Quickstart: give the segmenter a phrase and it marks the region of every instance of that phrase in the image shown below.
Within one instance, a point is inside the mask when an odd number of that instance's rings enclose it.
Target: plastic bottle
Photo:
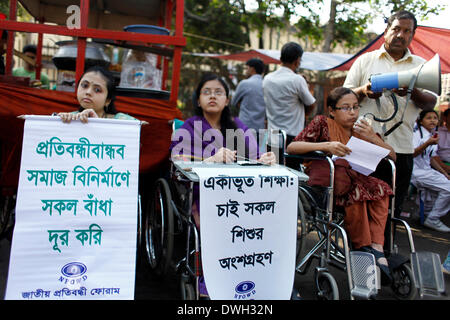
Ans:
[[[142,88],[144,84],[145,75],[145,71],[143,67],[136,67],[135,70],[134,75],[134,79],[133,86],[137,88]]]

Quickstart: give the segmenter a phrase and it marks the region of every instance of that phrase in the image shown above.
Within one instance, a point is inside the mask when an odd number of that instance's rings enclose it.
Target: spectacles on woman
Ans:
[[[355,110],[353,111],[358,111],[360,108],[360,106],[358,105],[354,106],[350,106],[340,107],[335,107],[336,110],[341,110],[345,112],[349,112]]]
[[[225,91],[221,90],[222,89],[217,89],[213,91],[214,90],[208,89],[203,89],[202,91],[201,89],[201,94],[206,95],[204,96],[209,96],[213,94],[215,95],[213,96],[223,96],[225,95]]]

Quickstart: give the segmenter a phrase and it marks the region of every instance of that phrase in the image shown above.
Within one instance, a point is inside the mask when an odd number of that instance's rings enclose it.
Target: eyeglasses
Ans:
[[[361,108],[360,107],[359,105],[355,106],[351,106],[353,107],[348,106],[342,107],[336,107],[333,109],[340,110],[341,110],[345,112],[349,112],[355,110],[353,111],[357,111]]]
[[[225,91],[218,89],[213,91],[210,89],[205,89],[201,91],[201,95],[202,94],[206,96],[209,96],[213,94],[214,92],[214,96],[219,96],[217,97],[223,96],[225,95]]]

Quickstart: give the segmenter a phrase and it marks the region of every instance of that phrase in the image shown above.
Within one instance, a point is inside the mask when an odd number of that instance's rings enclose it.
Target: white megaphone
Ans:
[[[403,87],[407,87],[411,89],[415,87],[425,89],[432,91],[438,95],[441,95],[441,72],[439,55],[437,53],[433,58],[419,66],[409,70],[397,72],[372,75],[370,79],[371,85],[371,90],[374,92],[381,92],[384,90],[389,90]]]

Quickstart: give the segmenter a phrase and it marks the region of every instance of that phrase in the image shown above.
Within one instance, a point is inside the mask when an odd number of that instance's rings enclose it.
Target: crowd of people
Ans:
[[[281,66],[276,70],[264,76],[265,66],[260,59],[252,59],[246,62],[247,79],[240,82],[233,94],[220,76],[209,74],[203,77],[194,94],[194,116],[186,120],[173,138],[170,148],[172,158],[185,157],[211,162],[229,163],[241,159],[252,159],[270,165],[277,161],[274,152],[261,152],[258,139],[251,134],[245,134],[250,129],[283,130],[286,134],[287,153],[302,154],[314,151],[321,151],[328,155],[344,156],[352,151],[345,145],[352,136],[388,149],[390,158],[396,163],[396,189],[394,190],[383,180],[356,172],[346,165],[346,173],[351,176],[351,185],[347,191],[335,196],[335,204],[345,208],[345,227],[350,236],[353,248],[373,253],[382,273],[389,279],[391,275],[383,250],[385,228],[389,207],[389,196],[395,192],[395,216],[400,217],[411,184],[420,190],[424,201],[433,196],[432,207],[425,220],[424,226],[443,233],[450,233],[450,228],[440,220],[450,210],[450,113],[448,109],[441,114],[433,110],[438,99],[434,93],[415,87],[410,94],[410,100],[406,99],[407,91],[404,87],[393,90],[399,104],[404,106],[393,119],[384,123],[363,121],[357,121],[360,115],[375,114],[380,110],[393,110],[392,101],[384,95],[372,91],[370,80],[372,74],[408,70],[424,63],[424,59],[411,53],[408,48],[418,24],[413,14],[401,10],[390,17],[384,35],[384,44],[377,50],[359,56],[350,69],[343,85],[332,90],[327,97],[327,115],[317,115],[308,123],[308,116],[314,113],[316,100],[309,90],[307,81],[298,73],[303,53],[302,47],[296,42],[286,43],[281,50]],[[78,84],[76,93],[80,110],[56,114],[66,123],[76,120],[87,122],[89,118],[135,119],[128,115],[117,111],[114,106],[114,81],[112,75],[101,67],[95,67],[85,71]],[[243,148],[235,148],[239,143],[229,146],[225,140],[226,130],[242,129]],[[199,228],[198,190],[196,190],[193,208],[193,216]],[[26,68],[14,71],[15,75],[34,76],[34,69],[27,64]],[[22,51],[33,60],[36,55],[36,47],[28,46]],[[385,137],[384,132],[401,120],[402,124],[390,134]],[[239,107],[239,117],[233,117],[231,113],[231,106]],[[193,139],[182,139],[184,132]],[[41,82],[47,81],[45,75],[41,74]],[[203,139],[208,130],[210,139]],[[199,138],[200,144],[193,142]]]
[[[449,110],[441,115],[442,121],[438,128],[439,115],[434,109],[437,99],[435,93],[415,87],[410,94],[410,99],[406,99],[407,92],[406,88],[393,89],[399,104],[406,106],[389,121],[384,123],[364,120],[357,122],[359,115],[376,114],[379,106],[388,113],[394,108],[392,101],[380,93],[371,91],[370,76],[375,73],[380,73],[407,70],[425,63],[424,59],[411,53],[408,48],[414,36],[417,22],[413,14],[400,10],[388,19],[384,37],[384,43],[378,50],[364,54],[357,58],[348,73],[343,86],[331,91],[327,99],[328,115],[317,115],[307,124],[307,117],[315,110],[315,100],[304,77],[297,73],[300,66],[303,50],[299,43],[289,42],[282,47],[280,59],[282,65],[277,70],[264,76],[265,65],[258,59],[252,59],[246,62],[246,79],[239,83],[231,98],[229,88],[219,75],[209,74],[203,77],[194,94],[195,115],[185,121],[172,140],[170,148],[172,158],[187,157],[212,162],[233,162],[239,159],[255,159],[269,165],[276,162],[274,152],[261,153],[256,136],[245,133],[250,129],[285,130],[287,153],[301,154],[313,151],[322,151],[329,155],[344,156],[352,151],[345,144],[353,136],[388,149],[390,158],[396,163],[395,217],[400,217],[411,183],[425,193],[430,192],[436,195],[431,211],[427,213],[424,226],[445,233],[450,230],[440,219],[448,213],[450,207],[449,154]],[[352,176],[352,185],[348,191],[335,197],[336,204],[345,207],[345,225],[355,249],[360,249],[373,253],[381,270],[389,277],[389,269],[383,253],[384,231],[388,213],[389,197],[395,192],[385,182],[374,177],[362,175],[347,166],[347,173]],[[76,91],[81,108],[76,112],[58,114],[65,123],[77,119],[86,122],[89,117],[129,118],[129,116],[116,112],[113,104],[111,79],[99,67],[84,74]],[[236,150],[238,143],[234,140],[234,145],[226,145],[225,136],[228,129],[242,129],[243,148]],[[239,117],[232,117],[230,105],[239,107]],[[383,134],[401,120],[402,124],[389,135]],[[193,217],[199,227],[199,211],[195,209]],[[185,132],[192,140],[181,137]],[[206,131],[210,140],[204,140]],[[202,130],[196,130],[196,122]],[[201,143],[193,143],[197,138]]]

